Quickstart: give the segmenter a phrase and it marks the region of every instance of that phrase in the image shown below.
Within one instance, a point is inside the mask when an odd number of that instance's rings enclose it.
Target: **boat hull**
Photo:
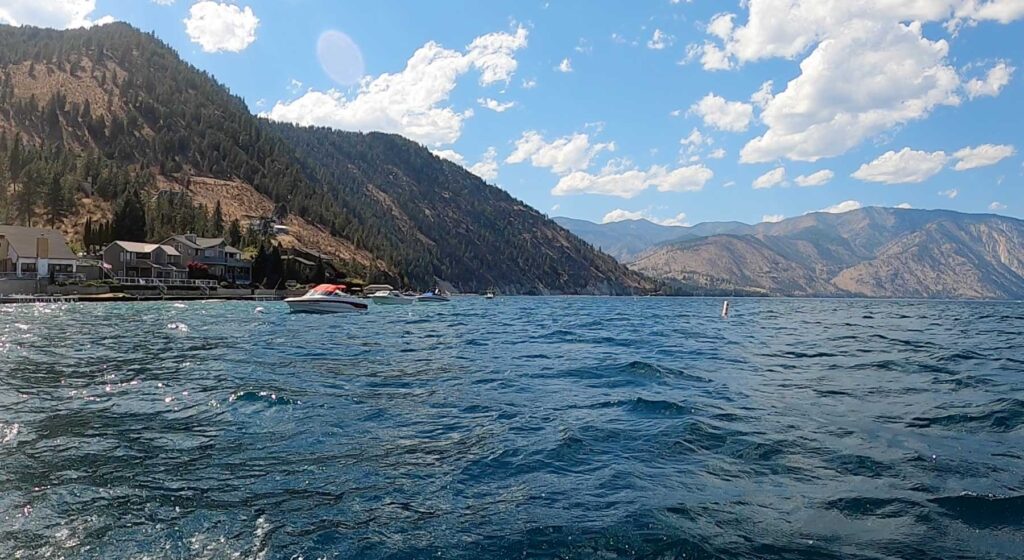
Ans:
[[[363,312],[368,310],[367,303],[354,299],[326,298],[289,298],[284,301],[289,306],[291,313],[330,314]]]
[[[433,296],[420,296],[416,298],[416,301],[420,303],[442,303],[451,301],[449,298],[441,296],[431,295]]]
[[[375,304],[382,305],[409,305],[415,302],[415,298],[409,297],[381,296],[370,296],[370,298]]]

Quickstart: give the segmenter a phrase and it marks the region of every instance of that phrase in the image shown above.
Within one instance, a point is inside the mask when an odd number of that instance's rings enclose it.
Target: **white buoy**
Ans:
[[[729,312],[729,307],[730,305],[728,300],[724,300],[721,314],[722,318],[728,318]]]

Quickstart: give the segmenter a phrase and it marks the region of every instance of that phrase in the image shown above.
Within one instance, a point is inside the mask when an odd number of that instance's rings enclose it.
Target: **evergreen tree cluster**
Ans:
[[[105,164],[95,157],[80,157],[58,146],[51,145],[41,148],[27,143],[18,135],[12,136],[0,131],[0,223],[14,223],[29,226],[55,226],[74,211],[78,194],[103,191],[109,198],[115,198],[128,186],[141,178],[120,167]]]

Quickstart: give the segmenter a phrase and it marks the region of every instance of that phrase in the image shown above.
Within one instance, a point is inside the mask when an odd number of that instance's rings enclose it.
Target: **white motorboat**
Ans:
[[[322,284],[310,290],[304,296],[285,299],[292,313],[317,313],[321,314],[332,313],[341,313],[367,311],[369,307],[367,301],[345,293],[344,285]]]
[[[494,292],[492,291],[487,291],[484,296],[485,299],[493,299],[496,297]]]
[[[416,301],[416,297],[412,296],[407,296],[396,290],[382,290],[368,296],[375,304],[388,305],[406,305],[414,303]]]
[[[432,303],[449,302],[450,298],[446,295],[440,292],[434,291],[428,291],[416,297],[416,301],[422,303]]]

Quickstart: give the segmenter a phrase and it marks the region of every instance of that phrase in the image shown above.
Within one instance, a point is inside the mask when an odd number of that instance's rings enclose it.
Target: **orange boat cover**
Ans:
[[[331,294],[339,291],[343,291],[346,287],[345,285],[321,284],[316,286],[313,291],[320,293]]]

